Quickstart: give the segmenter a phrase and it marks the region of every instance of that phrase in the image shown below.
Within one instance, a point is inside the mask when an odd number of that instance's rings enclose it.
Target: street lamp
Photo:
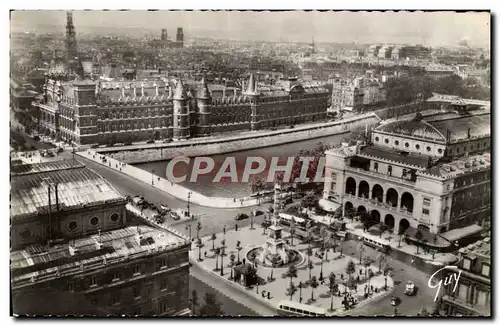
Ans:
[[[187,213],[189,217],[190,215],[190,200],[192,192],[188,192],[187,201]]]
[[[387,276],[385,276],[384,281],[385,281],[384,290],[387,291]]]
[[[152,169],[151,174],[152,180],[151,178],[152,182],[152,185],[154,185],[154,169]]]

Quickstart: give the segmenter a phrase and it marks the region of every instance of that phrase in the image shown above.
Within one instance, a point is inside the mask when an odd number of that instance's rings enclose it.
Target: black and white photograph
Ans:
[[[491,11],[407,11],[97,10],[12,10],[9,17],[9,79],[10,191],[9,256],[10,315],[16,317],[165,317],[181,319],[243,317],[308,318],[365,317],[433,318],[492,317],[492,212]]]

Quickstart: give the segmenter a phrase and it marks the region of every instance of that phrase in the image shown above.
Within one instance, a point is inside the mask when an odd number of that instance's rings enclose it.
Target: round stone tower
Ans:
[[[210,92],[204,78],[203,78],[201,82],[201,86],[197,93],[196,97],[197,101],[197,109],[198,119],[197,136],[207,136],[211,134],[210,129],[210,118],[212,111],[212,100]]]
[[[180,140],[190,138],[189,104],[189,98],[186,92],[186,89],[181,79],[178,80],[176,87],[175,92],[173,96],[173,140]]]

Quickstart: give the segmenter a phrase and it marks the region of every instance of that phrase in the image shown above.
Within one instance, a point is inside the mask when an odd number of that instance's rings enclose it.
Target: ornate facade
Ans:
[[[326,168],[325,177],[332,180],[325,182],[323,202],[343,208],[344,215],[369,213],[374,221],[384,223],[397,234],[404,233],[408,228],[425,230],[432,234],[439,234],[450,242],[457,239],[446,231],[469,227],[468,232],[481,231],[479,226],[489,221],[491,212],[490,188],[491,183],[490,132],[490,113],[486,109],[459,115],[457,111],[435,112],[426,117],[418,116],[411,120],[396,120],[381,125],[372,131],[371,144],[344,145],[326,153]]]
[[[175,232],[142,225],[132,225],[126,213],[126,199],[101,177],[73,160],[17,166],[12,168],[11,215],[11,282],[14,306],[13,311],[17,314],[49,314],[62,307],[67,314],[81,313],[80,307],[91,307],[85,311],[94,315],[181,315],[189,312],[188,291],[189,264],[188,257],[189,240]],[[42,303],[45,293],[55,292],[60,301],[46,305]]]
[[[182,140],[192,137],[201,137],[225,131],[246,130],[258,130],[283,125],[292,125],[312,121],[318,121],[325,118],[329,97],[329,91],[321,87],[304,87],[294,79],[282,82],[279,86],[259,86],[251,74],[242,95],[225,96],[213,99],[209,87],[203,79],[197,87],[185,85],[181,80],[173,84],[161,81],[153,81],[113,82],[103,83],[86,80],[64,81],[47,77],[42,101],[34,104],[40,111],[40,124],[42,133],[73,141],[79,144],[104,144],[166,139]]]

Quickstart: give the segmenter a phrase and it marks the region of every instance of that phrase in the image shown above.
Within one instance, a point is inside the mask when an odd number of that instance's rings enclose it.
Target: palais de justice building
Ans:
[[[66,314],[85,313],[95,315],[182,315],[189,314],[188,294],[189,261],[188,257],[189,243],[188,239],[176,232],[135,223],[127,217],[126,200],[106,180],[72,159],[53,162],[12,166],[11,181],[11,244],[10,261],[13,310],[15,314],[41,314],[62,313]]]
[[[455,101],[441,101],[441,109],[423,112],[408,120],[393,119],[383,123],[374,129],[371,134],[371,141],[367,144],[359,142],[353,146],[346,144],[326,152],[326,178],[332,178],[324,184],[324,196],[322,202],[333,207],[343,207],[343,215],[369,213],[374,221],[383,222],[394,230],[395,234],[405,232],[408,228],[425,230],[431,234],[450,235],[449,241],[453,241],[450,230],[466,228],[462,233],[471,233],[480,231],[480,225],[490,220],[491,210],[490,110],[471,104],[466,104]]]
[[[316,121],[326,118],[328,103],[330,95],[327,89],[320,87],[304,87],[294,78],[283,81],[278,85],[259,85],[251,73],[242,94],[213,99],[209,86],[203,79],[197,86],[190,87],[179,79],[175,84],[167,81],[136,81],[102,82],[87,80],[64,81],[56,76],[47,76],[42,101],[33,103],[39,110],[40,131],[44,134],[73,141],[79,144],[104,144],[141,141],[153,139],[170,139],[179,140],[210,135],[217,132],[240,130],[257,130],[282,125],[291,125],[311,121]]]

